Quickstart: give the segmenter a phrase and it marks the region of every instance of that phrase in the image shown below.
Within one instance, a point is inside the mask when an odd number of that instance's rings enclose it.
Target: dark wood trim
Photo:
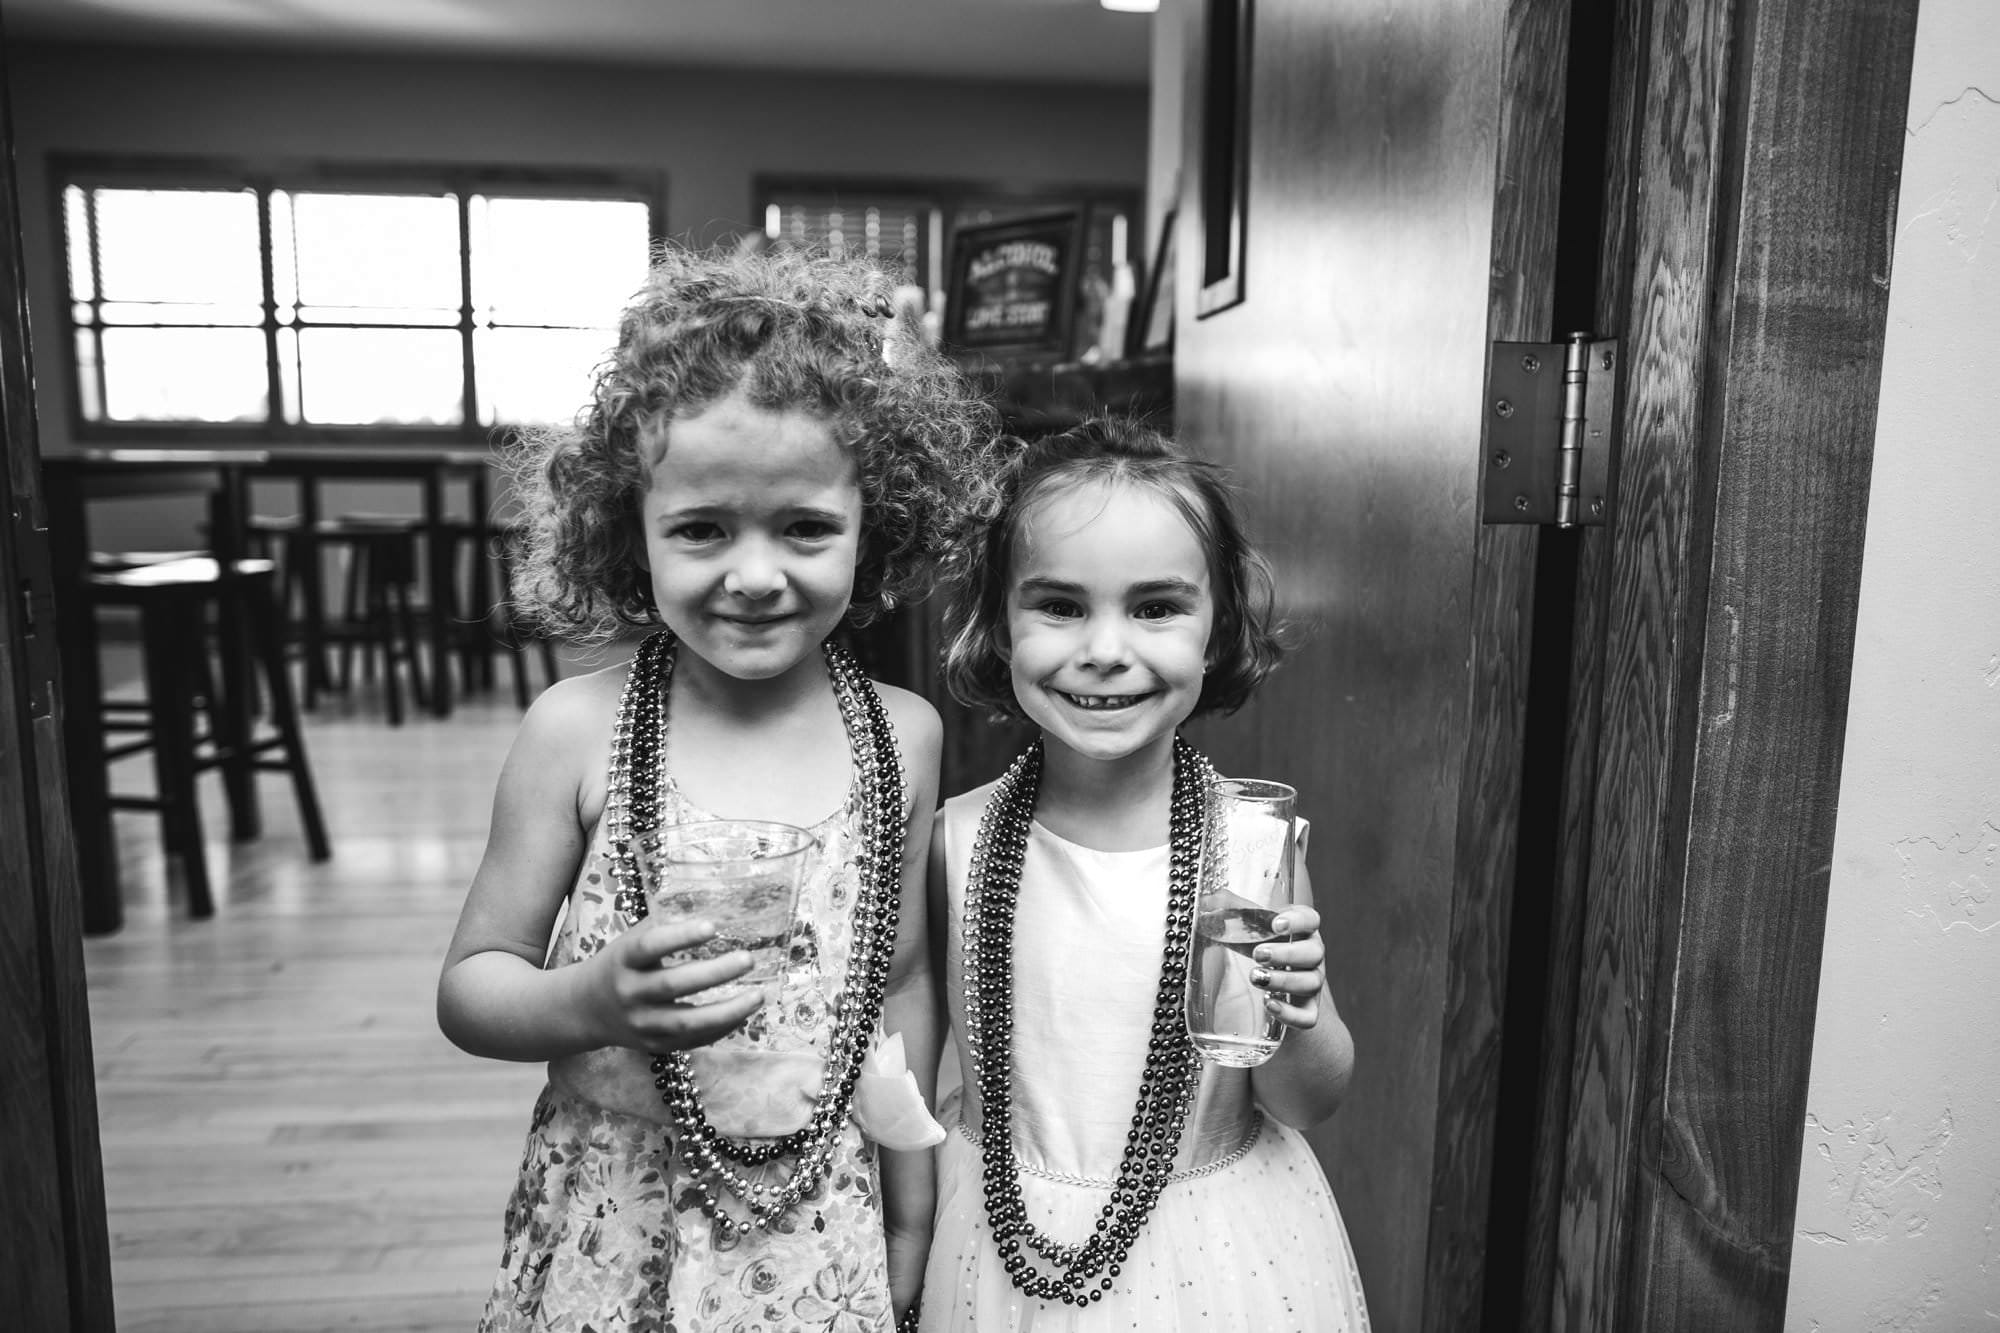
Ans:
[[[1887,292],[1884,286],[1914,34],[1914,3],[1884,0],[1824,12],[1808,0],[1704,0],[1652,8],[1634,0],[1623,9],[1640,23],[1631,213],[1608,218],[1606,256],[1624,251],[1627,406],[1613,528],[1585,548],[1577,652],[1603,656],[1586,668],[1579,732],[1594,732],[1594,775],[1568,792],[1567,867],[1584,865],[1578,974],[1554,1291],[1540,1327],[1576,1330],[1782,1329],[1798,1166]]]
[[[0,227],[0,422],[6,466],[0,472],[0,624],[0,889],[0,1106],[0,1195],[9,1201],[0,1224],[0,1304],[11,1326],[107,1333],[113,1326],[109,1251],[82,952],[75,844],[66,803],[49,795],[66,791],[57,654],[39,650],[56,632],[47,526],[39,494],[39,468],[18,201],[12,164],[11,116],[0,88]],[[0,80],[4,80],[5,44],[0,41]]]
[[[1637,1105],[1655,998],[1652,982],[1668,882],[1675,785],[1673,739],[1693,701],[1689,607],[1702,597],[1703,504],[1698,489],[1709,333],[1706,312],[1715,283],[1721,208],[1720,150],[1726,122],[1732,0],[1694,0],[1650,9],[1641,51],[1647,82],[1638,105],[1636,182],[1644,185],[1633,221],[1630,306],[1619,321],[1626,342],[1624,434],[1605,575],[1589,585],[1605,597],[1601,699],[1578,954],[1577,1017],[1565,1110],[1564,1176],[1549,1327],[1570,1330],[1615,1330],[1620,1314],[1641,1112]]]
[[[1811,0],[1762,0],[1740,8],[1723,165],[1723,245],[1712,312],[1700,495],[1713,527],[1701,547],[1704,579],[1684,621],[1702,645],[1687,664],[1697,670],[1674,742],[1676,782],[1662,906],[1675,916],[1661,925],[1641,1096],[1623,1329],[1783,1329],[1889,292],[1888,283],[1916,22],[1916,0],[1870,0],[1830,7]]]
[[[1253,0],[1202,0],[1198,157],[1193,165],[1197,214],[1194,239],[1200,274],[1194,317],[1205,318],[1245,300],[1252,74],[1254,63]]]
[[[1425,1271],[1423,1329],[1438,1333],[1480,1328],[1486,1296],[1488,1237],[1508,984],[1532,640],[1538,533],[1532,527],[1482,525],[1475,539],[1472,575],[1468,731],[1456,829],[1430,1218]],[[1569,0],[1511,0],[1504,22],[1499,79],[1499,116],[1488,338],[1535,342],[1549,339],[1555,282]],[[1477,452],[1467,455],[1468,475],[1476,475],[1481,463]]]
[[[1517,1327],[1531,1330],[1555,1327],[1553,1307],[1564,1205],[1572,1065],[1579,1028],[1578,1010],[1592,830],[1597,785],[1613,537],[1619,520],[1619,496],[1613,489],[1611,526],[1580,529],[1577,538],[1564,749],[1553,874],[1548,887],[1546,941],[1548,983],[1541,1015],[1532,1176],[1523,1239]],[[1638,138],[1647,86],[1646,43],[1652,0],[1621,0],[1592,21],[1610,23],[1609,89],[1602,164],[1603,187],[1591,328],[1626,339],[1629,375],[1632,242],[1637,204]]]

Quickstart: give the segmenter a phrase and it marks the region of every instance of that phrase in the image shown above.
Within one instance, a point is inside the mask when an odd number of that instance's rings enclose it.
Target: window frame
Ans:
[[[48,176],[61,273],[63,360],[68,372],[67,407],[72,438],[80,443],[225,444],[482,444],[508,425],[480,425],[475,335],[480,326],[472,302],[470,196],[634,201],[647,206],[649,248],[656,252],[664,237],[667,189],[665,174],[657,171],[469,163],[411,162],[406,163],[169,155],[147,156],[53,153],[48,156]],[[118,421],[90,418],[84,413],[84,379],[76,356],[79,333],[104,331],[104,322],[79,323],[72,268],[66,197],[70,188],[252,190],[257,198],[263,290],[261,330],[265,347],[268,411],[262,422]],[[278,320],[271,250],[270,195],[272,191],[446,194],[456,198],[459,230],[459,314],[455,324],[432,326],[457,331],[463,351],[463,421],[456,425],[384,424],[321,424],[286,421],[278,352]]]

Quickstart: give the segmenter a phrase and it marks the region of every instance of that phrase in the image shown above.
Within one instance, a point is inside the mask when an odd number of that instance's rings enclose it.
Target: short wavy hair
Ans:
[[[1284,650],[1284,628],[1275,613],[1275,590],[1269,564],[1249,541],[1231,488],[1221,468],[1195,458],[1160,433],[1135,422],[1098,418],[1028,444],[1014,440],[1015,453],[998,478],[999,510],[961,549],[952,574],[952,595],[945,612],[944,678],[953,697],[1002,721],[1026,717],[1012,690],[1006,622],[1012,566],[1026,523],[1045,501],[1061,490],[1091,483],[1145,487],[1165,496],[1180,510],[1207,554],[1215,607],[1208,654],[1210,666],[1191,717],[1233,713],[1277,665]]]
[[[571,426],[523,431],[510,447],[510,468],[522,510],[512,583],[517,613],[560,635],[590,641],[658,623],[639,530],[639,502],[648,483],[646,445],[661,430],[740,390],[760,409],[805,411],[823,419],[856,462],[862,501],[862,547],[846,623],[864,626],[901,602],[920,600],[969,513],[989,506],[999,417],[952,363],[924,345],[903,320],[890,321],[892,280],[865,262],[791,248],[697,252],[676,246],[664,249],[620,321],[617,347],[596,372],[592,397]]]

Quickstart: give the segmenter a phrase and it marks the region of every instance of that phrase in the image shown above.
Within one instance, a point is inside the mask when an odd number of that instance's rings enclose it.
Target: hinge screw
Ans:
[[[1608,370],[1612,368],[1614,363],[1613,353],[1609,350],[1606,350],[1601,353],[1600,365],[1602,369]]]
[[[1497,401],[1494,406],[1495,412],[1502,418],[1511,417],[1514,411],[1512,403],[1508,400],[1503,399]]]
[[[1514,506],[1517,511],[1526,511],[1530,506],[1530,500],[1524,495],[1517,495],[1514,499]]]
[[[1511,456],[1506,450],[1496,450],[1491,457],[1491,465],[1497,469],[1505,469],[1511,464]]]
[[[1590,512],[1594,515],[1601,516],[1604,511],[1605,503],[1603,497],[1594,497],[1590,503]]]
[[[1524,371],[1531,373],[1537,372],[1541,365],[1539,358],[1531,354],[1523,356],[1521,364]]]

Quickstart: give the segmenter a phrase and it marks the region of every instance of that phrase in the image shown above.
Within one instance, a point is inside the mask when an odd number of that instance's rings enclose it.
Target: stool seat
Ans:
[[[415,534],[424,530],[425,524],[423,518],[400,515],[356,512],[317,521],[312,528],[315,534],[323,536],[353,536]]]
[[[92,572],[113,572],[148,565],[154,565],[201,557],[207,553],[203,549],[183,550],[94,551],[89,554],[89,567]]]
[[[97,571],[91,575],[91,584],[100,596],[114,595],[121,590],[152,589],[178,587],[199,588],[219,585],[222,575],[219,562],[211,556],[195,555],[164,559],[156,563],[137,564],[126,568]],[[275,572],[275,562],[267,558],[251,557],[232,562],[232,573],[238,577],[269,575]]]

